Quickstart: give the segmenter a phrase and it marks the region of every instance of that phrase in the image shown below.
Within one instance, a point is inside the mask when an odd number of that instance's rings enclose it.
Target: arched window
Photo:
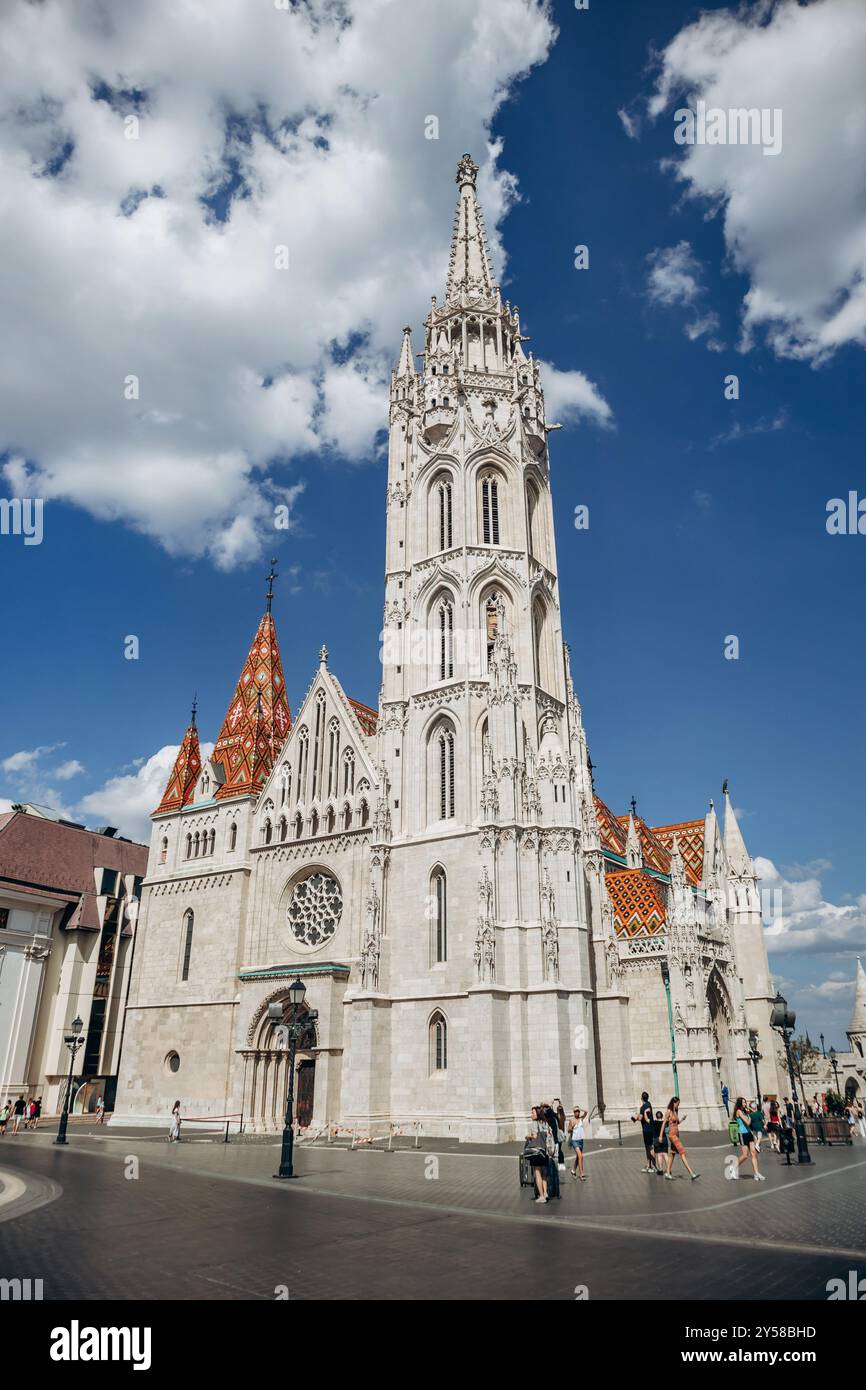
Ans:
[[[436,735],[436,740],[438,771],[438,801],[439,819],[453,818],[455,814],[454,755],[454,732],[449,726],[445,725],[440,727]]]
[[[333,833],[335,828],[335,814],[333,806],[329,805],[327,809],[326,824],[328,834]]]
[[[499,510],[499,485],[497,477],[493,474],[487,474],[482,477],[481,484],[482,540],[484,544],[499,545],[500,541]]]
[[[327,796],[336,795],[339,789],[337,783],[339,762],[340,740],[340,731],[339,724],[336,719],[332,719],[329,724],[329,743]]]
[[[302,835],[302,830],[303,824],[301,812],[298,812],[295,817],[294,824],[294,839],[300,839]]]
[[[350,794],[354,793],[355,775],[354,752],[350,749],[346,749],[344,758],[343,794]]]
[[[444,869],[437,867],[431,876],[430,885],[430,899],[432,918],[431,958],[434,964],[442,963],[447,960],[447,906],[446,877]]]
[[[318,813],[314,810],[311,815],[310,822],[310,832],[311,836],[317,836],[319,831],[319,818]]]
[[[365,798],[361,800],[359,811],[360,813],[360,825],[363,827],[368,824],[369,814],[368,804]]]
[[[165,864],[167,859],[168,841],[166,837],[163,837],[161,841],[159,864]]]
[[[493,591],[486,598],[483,608],[483,619],[485,647],[488,670],[493,653],[497,636],[505,629],[505,605],[501,595],[497,591]]]
[[[291,769],[287,764],[283,769],[282,773],[281,786],[280,805],[282,806],[290,802],[291,792]]]
[[[316,696],[316,712],[312,770],[312,786],[311,799],[316,799],[320,792],[321,774],[321,765],[323,749],[325,710],[325,694],[321,689]]]
[[[282,816],[279,823],[279,838],[281,842],[285,842],[288,834],[288,824],[285,816]]]
[[[344,809],[343,818],[343,826],[344,830],[348,830],[351,828],[352,820],[352,808],[347,804]]]
[[[429,1026],[429,1070],[431,1074],[436,1072],[445,1071],[447,1067],[447,1026],[445,1017],[438,1009],[432,1016]]]
[[[189,977],[194,924],[194,912],[190,909],[184,914],[183,923],[183,950],[181,976],[181,981],[187,981]]]
[[[452,548],[453,538],[452,511],[452,485],[450,481],[443,479],[438,483],[437,494],[438,550],[443,551]]]
[[[193,857],[199,857],[200,853],[200,837],[199,832],[196,832],[193,839]]]
[[[215,848],[216,832],[215,828],[212,828],[209,834],[209,846],[208,851],[209,855],[213,855]]]
[[[303,727],[299,733],[298,774],[297,778],[296,801],[300,802],[303,798],[306,778],[309,746],[307,728]]]
[[[210,791],[210,779],[208,773],[204,772],[202,776],[201,790],[204,796],[208,796]]]
[[[228,851],[234,851],[237,843],[237,822],[232,822],[229,828],[228,843]]]
[[[438,680],[452,679],[454,673],[453,654],[453,606],[449,598],[441,598],[435,610],[436,676]]]
[[[269,817],[264,822],[262,834],[262,844],[270,844],[272,839],[272,823]]]
[[[550,619],[544,604],[539,598],[533,608],[533,642],[536,683],[544,689],[552,690],[554,682],[550,652]]]
[[[540,518],[538,510],[539,502],[539,494],[534,484],[530,483],[527,487],[527,525],[529,553],[535,557],[539,557],[541,553],[539,542],[539,524]]]
[[[190,833],[186,834],[185,856],[188,860],[192,855],[192,837]]]

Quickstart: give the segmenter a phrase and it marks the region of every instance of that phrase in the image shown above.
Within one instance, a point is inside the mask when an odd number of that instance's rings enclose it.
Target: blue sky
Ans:
[[[20,360],[38,372],[44,342],[61,340],[64,354],[22,389],[20,363],[4,367],[6,495],[46,495],[43,544],[0,536],[7,678],[3,683],[0,798],[58,800],[93,824],[123,812],[140,827],[146,762],[181,736],[195,690],[203,738],[214,738],[261,610],[270,553],[279,556],[275,612],[292,710],[305,693],[323,640],[348,694],[376,704],[384,531],[383,353],[396,357],[403,320],[419,330],[431,293],[443,294],[457,158],[468,148],[479,162],[488,228],[506,253],[502,293],[519,306],[531,350],[562,372],[581,371],[610,408],[611,424],[563,395],[565,426],[551,446],[564,623],[601,795],[620,812],[633,794],[651,825],[701,816],[727,776],[751,853],[771,862],[765,883],[782,886],[792,926],[770,964],[811,1030],[843,1043],[855,954],[866,951],[862,614],[866,537],[827,535],[827,500],[865,491],[862,321],[828,339],[827,323],[857,280],[834,270],[849,208],[809,206],[809,175],[820,170],[803,131],[820,125],[822,95],[795,64],[782,93],[755,80],[749,45],[799,21],[780,5],[759,30],[721,6],[678,3],[539,7],[512,0],[487,12],[499,63],[458,100],[432,60],[398,81],[361,52],[356,61],[386,114],[375,130],[329,95],[327,69],[301,113],[268,108],[268,82],[216,54],[211,98],[197,114],[212,146],[197,215],[212,224],[192,266],[147,261],[127,282],[114,269],[119,221],[101,220],[100,203],[124,186],[158,190],[131,216],[187,219],[153,225],[178,257],[196,251],[196,209],[185,194],[159,86],[170,77],[121,29],[93,58],[105,87],[91,90],[90,107],[61,172],[44,172],[63,132],[30,124],[20,139],[57,201],[56,258],[47,288],[33,261],[5,291],[13,316],[39,305]],[[779,106],[791,116],[778,160],[743,150],[718,173],[683,172],[672,129],[677,87],[690,81],[676,35],[700,20],[692,47],[713,57],[714,91],[738,92],[737,104]],[[179,333],[186,341],[148,411],[168,437],[191,400],[233,451],[251,450],[242,486],[179,433],[151,465],[140,420],[109,427],[98,397],[136,369],[135,333],[155,364],[174,353]],[[310,420],[284,430],[276,450],[259,415],[221,417],[234,351],[264,376],[291,362]],[[149,108],[164,122],[142,173],[105,175],[104,120]],[[293,268],[258,318],[259,287],[246,288],[250,239],[224,246],[236,227],[291,246]],[[319,154],[324,167],[353,130],[360,133],[351,176],[292,188],[292,218],[269,225],[286,167]],[[230,124],[244,159],[258,130],[281,126],[299,145],[255,148],[245,188],[225,138]],[[743,342],[744,300],[757,289],[783,303],[771,324],[754,320],[751,343]],[[444,6],[443,65],[472,41],[459,6]],[[263,535],[264,506],[289,489],[293,529]],[[779,272],[804,220],[809,228],[810,293],[796,264]],[[814,22],[851,24],[846,0],[823,0]],[[849,149],[829,138],[819,155],[850,179]],[[233,524],[233,496],[244,519],[241,543],[201,539]],[[183,54],[183,20],[157,5],[159,17]],[[646,105],[666,79],[674,96],[655,118]],[[21,190],[16,208],[44,220],[47,209]],[[424,118],[439,112],[439,141],[424,140]],[[726,374],[739,375],[740,400],[723,399]],[[589,505],[590,529],[574,530],[574,507]],[[49,91],[60,75],[44,65],[33,79]],[[123,659],[127,634],[140,638],[140,660]],[[589,246],[589,270],[573,268],[575,245]],[[847,55],[840,55],[832,89],[848,82]],[[333,332],[317,325],[345,295]],[[206,277],[221,278],[213,321]],[[727,635],[739,637],[739,660],[724,659]],[[136,325],[112,357],[104,342]],[[200,278],[184,309],[184,273]]]

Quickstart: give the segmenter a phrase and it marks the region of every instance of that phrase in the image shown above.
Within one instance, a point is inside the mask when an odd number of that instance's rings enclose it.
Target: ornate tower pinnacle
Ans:
[[[489,261],[482,214],[476,199],[475,187],[478,167],[468,154],[464,154],[458,166],[456,181],[459,187],[459,198],[455,217],[446,290],[446,303],[460,302],[462,294],[472,298],[492,299],[496,292]]]

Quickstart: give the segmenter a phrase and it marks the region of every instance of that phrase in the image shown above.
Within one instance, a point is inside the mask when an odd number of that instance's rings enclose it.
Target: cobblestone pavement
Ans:
[[[563,1200],[540,1206],[519,1188],[517,1154],[492,1149],[470,1152],[440,1145],[391,1153],[320,1146],[296,1148],[297,1182],[274,1182],[280,1143],[224,1144],[196,1137],[169,1147],[162,1132],[76,1129],[66,1150],[52,1147],[50,1131],[0,1141],[0,1180],[15,1197],[5,1203],[0,1189],[0,1277],[43,1277],[46,1297],[272,1299],[283,1284],[293,1298],[574,1298],[577,1286],[587,1286],[590,1298],[826,1299],[826,1280],[866,1269],[866,1147],[817,1149],[813,1165],[788,1168],[766,1150],[762,1158],[766,1182],[724,1180],[724,1161],[731,1147],[715,1135],[687,1136],[691,1163],[702,1175],[694,1184],[684,1176],[671,1183],[641,1172],[642,1150],[597,1142],[588,1152],[586,1184],[562,1174]]]

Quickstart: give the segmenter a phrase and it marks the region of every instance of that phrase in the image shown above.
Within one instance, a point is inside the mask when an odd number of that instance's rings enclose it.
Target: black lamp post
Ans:
[[[70,1051],[70,1062],[64,1106],[61,1115],[57,1136],[54,1142],[57,1145],[67,1145],[66,1136],[71,1099],[74,1064],[76,1053],[86,1040],[82,1033],[83,1023],[80,1017],[76,1017],[73,1021],[70,1032],[64,1034],[64,1041]]]
[[[795,1126],[799,1164],[812,1163],[798,1100],[795,1075],[790,1044],[796,1018],[795,1012],[789,1009],[787,1002],[778,991],[770,1018],[770,1026],[777,1030],[783,1038],[789,1075],[791,1084],[791,1098],[794,1106]]]
[[[273,1177],[281,1179],[293,1178],[294,1104],[294,1081],[295,1059],[298,1040],[308,1025],[309,1015],[301,1023],[299,1016],[306,992],[303,982],[298,977],[289,988],[289,1012],[286,1026],[289,1046],[289,1070],[287,1102],[279,1170]],[[278,1001],[268,1005],[269,1016],[276,1022],[282,1022],[284,1018],[284,1005]]]
[[[822,1056],[826,1058],[825,1045],[825,1041],[823,1033],[819,1035],[822,1051]]]
[[[837,1054],[835,1049],[832,1045],[828,1054],[834,1076],[836,1096],[840,1095],[837,1062]]]
[[[666,996],[671,1044],[671,1056],[674,1090],[675,1096],[679,1097],[679,1088],[676,1049],[676,1040],[672,1010],[669,962],[663,958],[660,962],[661,973]]]
[[[749,1055],[753,1065],[755,1077],[756,1095],[756,1102],[760,1108],[761,1100],[761,1094],[758,1067],[759,1060],[762,1060],[762,1055],[758,1049],[758,1034],[754,1031],[750,1031],[749,1036]]]

